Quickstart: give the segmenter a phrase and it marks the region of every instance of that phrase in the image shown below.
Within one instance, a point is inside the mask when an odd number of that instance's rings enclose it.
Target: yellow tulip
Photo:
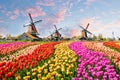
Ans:
[[[32,73],[33,76],[37,75],[36,74],[36,72]]]
[[[28,77],[30,74],[30,72],[27,72]]]
[[[61,80],[64,80],[64,78],[61,78]]]
[[[49,60],[48,63],[49,64],[52,62]]]
[[[42,74],[38,74],[37,76],[39,80],[41,76],[41,75]]]
[[[47,74],[48,73],[48,69],[44,69],[44,73]]]
[[[49,78],[51,77],[51,74],[49,72],[46,77]]]
[[[20,80],[20,76],[18,76],[17,75],[16,80]]]
[[[28,80],[28,77],[26,76],[22,78],[24,79],[22,80]]]
[[[47,78],[46,77],[42,77],[42,80],[47,80]]]
[[[50,80],[54,80],[54,77],[51,77]]]
[[[52,76],[55,76],[56,74],[55,70],[54,72],[51,73]]]

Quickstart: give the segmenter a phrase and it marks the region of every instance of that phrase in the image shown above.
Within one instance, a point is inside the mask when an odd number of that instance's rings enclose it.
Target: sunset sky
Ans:
[[[114,32],[116,38],[118,35],[120,38],[120,0],[0,0],[0,34],[4,36],[7,34],[11,34],[12,36],[16,36],[23,33],[27,31],[27,27],[23,27],[24,24],[28,24],[30,21],[28,14],[29,13],[31,13],[32,16],[34,21],[36,21],[42,19],[43,21],[39,23],[35,24],[38,31],[40,35],[38,36],[42,37],[46,37],[56,29],[53,27],[54,23],[57,27],[58,28],[63,28],[60,31],[60,32],[64,38],[64,36],[69,37],[76,36],[81,34],[81,28],[78,26],[80,25],[84,27],[86,27],[87,23],[90,23],[90,26],[88,28],[89,31],[96,35],[100,34],[101,32],[104,37],[112,37],[112,32]]]

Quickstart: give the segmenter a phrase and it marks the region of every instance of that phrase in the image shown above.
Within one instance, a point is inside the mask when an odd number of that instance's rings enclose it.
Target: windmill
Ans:
[[[28,28],[28,32],[30,32],[32,34],[36,34],[37,36],[38,32],[35,26],[35,24],[41,22],[43,20],[39,20],[34,22],[33,21],[31,14],[29,13],[30,20],[31,20],[29,24],[24,25],[24,27],[30,27]]]
[[[51,40],[57,41],[62,39],[61,34],[60,35],[59,30],[63,29],[61,28],[57,29],[56,25],[54,25],[55,29],[55,30],[51,35],[50,33],[51,37]]]
[[[79,26],[82,30],[81,38],[79,39],[84,40],[88,39],[88,37],[87,33],[92,35],[92,33],[91,32],[87,30],[90,24],[88,23],[86,27],[87,28],[85,28],[81,26]]]
[[[41,22],[43,20],[39,20],[34,22],[30,13],[28,14],[30,19],[30,23],[29,24],[25,24],[24,27],[28,27],[28,28],[27,32],[24,33],[17,38],[20,40],[34,40],[32,41],[37,40],[43,40],[37,36],[38,34],[38,32],[35,26],[35,24]]]
[[[30,19],[30,23],[29,24],[25,24],[24,27],[28,27],[28,30],[26,34],[30,37],[34,39],[40,38],[37,36],[39,34],[35,26],[36,23],[42,22],[42,20],[39,20],[34,22],[30,13],[28,14]]]

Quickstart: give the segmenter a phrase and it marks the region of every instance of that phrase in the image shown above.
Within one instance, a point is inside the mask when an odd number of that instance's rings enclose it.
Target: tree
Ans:
[[[0,39],[4,38],[2,37],[4,36],[0,35]]]
[[[98,37],[94,35],[93,38],[93,40],[96,40],[97,38]]]
[[[6,37],[6,39],[11,39],[11,34],[7,34]]]
[[[99,34],[98,36],[98,40],[103,40],[103,38],[102,34]]]

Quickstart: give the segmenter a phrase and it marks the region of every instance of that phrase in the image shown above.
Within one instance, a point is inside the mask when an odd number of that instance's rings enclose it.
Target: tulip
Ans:
[[[41,78],[41,74],[39,74],[37,76],[39,80]]]
[[[90,72],[90,76],[92,74],[93,77],[97,77],[96,80],[98,80],[98,78],[100,78],[103,74],[104,73],[103,79],[107,79],[107,78],[109,79],[113,77],[114,76],[110,76],[112,75],[107,73],[114,72],[115,72],[113,64],[111,67],[110,62],[110,60],[104,57],[103,53],[96,52],[90,51],[83,46],[80,42],[73,42],[69,47],[76,52],[77,55],[81,57],[80,58],[78,61],[79,62],[77,72],[77,80],[78,78],[80,73],[82,73],[82,74],[84,78],[85,79],[89,79],[88,75]],[[100,70],[104,69],[106,70],[104,72]],[[86,67],[87,69],[89,73],[86,72]],[[113,75],[116,75],[116,73],[113,73]],[[83,70],[82,72],[80,71]],[[108,74],[108,78],[107,76]],[[80,68],[82,69],[79,69]]]

